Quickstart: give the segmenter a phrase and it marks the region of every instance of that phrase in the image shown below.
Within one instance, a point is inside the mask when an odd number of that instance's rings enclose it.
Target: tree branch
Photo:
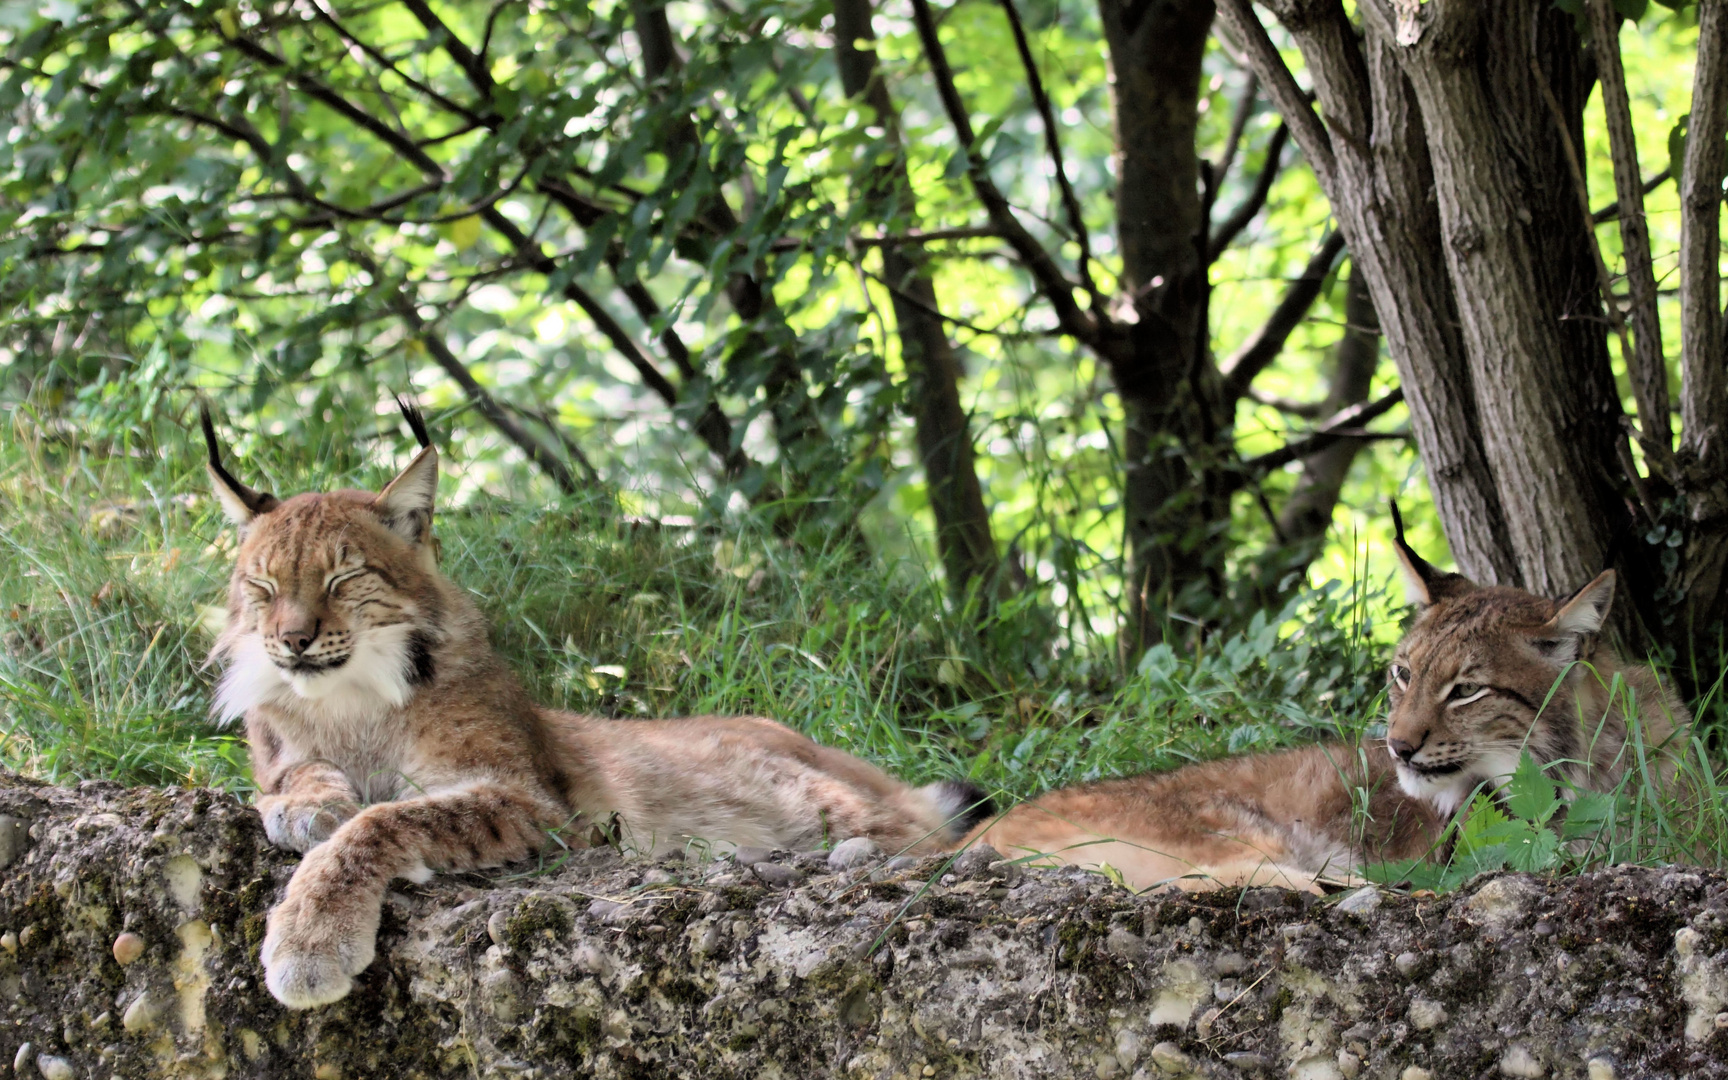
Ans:
[[[1089,314],[1081,310],[1073,297],[1073,286],[1049,254],[1018,221],[1005,197],[991,180],[975,147],[976,138],[963,102],[960,97],[927,0],[912,0],[914,21],[942,101],[966,158],[969,177],[992,222],[1023,260],[1052,305],[1063,331],[1096,348],[1106,345],[1101,330],[1108,325],[1108,317],[1101,308]]]
[[[443,35],[442,45],[445,50],[467,75],[469,81],[485,99],[490,100],[495,85],[484,61],[467,46],[430,8],[423,0],[402,0],[403,4],[429,32]]]
[[[1318,176],[1324,189],[1331,191],[1336,167],[1330,136],[1254,12],[1249,0],[1218,0],[1218,18],[1288,125],[1300,149]]]
[[[1248,122],[1253,114],[1259,87],[1258,77],[1250,70],[1246,87],[1233,114],[1231,126],[1224,150],[1213,170],[1214,183],[1222,185],[1233,164]]]
[[[379,265],[369,253],[350,246],[350,253],[380,286],[388,289],[390,305],[413,334],[426,348],[434,360],[464,392],[491,424],[513,443],[566,494],[574,494],[579,490],[575,479],[563,462],[536,439],[480,384],[443,339],[421,316],[407,286],[387,285]]]
[[[1595,234],[1586,179],[1562,109],[1536,57],[1532,55],[1529,60],[1532,77],[1554,121],[1566,157],[1598,279],[1605,315],[1619,339],[1623,356],[1629,368],[1641,426],[1641,440],[1648,445],[1671,446],[1671,435],[1658,436],[1669,431],[1667,411],[1666,374],[1658,352],[1656,373],[1645,370],[1641,364],[1645,358],[1634,350],[1612,286],[1611,276]],[[1663,409],[1659,417],[1651,394],[1659,380]],[[1659,466],[1660,456],[1651,456],[1647,460],[1653,469]]]
[[[1672,446],[1667,371],[1663,351],[1649,232],[1644,212],[1641,176],[1618,37],[1620,19],[1608,0],[1586,0],[1610,144],[1630,302],[1635,352],[1625,358],[1633,379],[1641,426],[1649,439]]]
[[[1214,232],[1208,244],[1207,259],[1209,264],[1216,261],[1243,229],[1247,226],[1266,204],[1271,189],[1281,168],[1281,158],[1289,133],[1288,123],[1281,123],[1272,136],[1267,147],[1265,163],[1251,192]]]
[[[1682,377],[1682,444],[1694,459],[1720,473],[1723,456],[1728,453],[1728,369],[1720,297],[1720,211],[1722,195],[1724,129],[1728,126],[1728,0],[1699,0],[1698,12],[1699,33],[1691,116],[1680,178],[1681,229],[1679,270],[1680,282]]]
[[[1066,172],[1055,115],[1045,88],[1014,0],[1000,0],[1011,27],[1030,91],[1040,115],[1046,138],[1047,149],[1053,164],[1065,212],[1079,248],[1078,272],[1095,311],[1104,310],[1104,300],[1097,288],[1090,270],[1091,250],[1088,230],[1084,222],[1079,202]]]
[[[1302,401],[1271,394],[1250,386],[1246,390],[1244,396],[1258,404],[1273,408],[1285,414],[1312,420],[1317,419],[1323,415],[1326,403],[1322,401]]]
[[[1617,218],[1621,202],[1617,199],[1592,212],[1593,224],[1600,225]],[[1641,188],[1641,195],[1648,195],[1663,183],[1672,178],[1672,172],[1670,166],[1663,169],[1644,182]]]
[[[1312,434],[1269,453],[1243,461],[1243,469],[1250,474],[1260,474],[1301,459],[1347,438],[1366,439],[1407,438],[1407,432],[1378,433],[1366,431],[1363,426],[1403,401],[1404,391],[1399,387],[1377,401],[1352,406],[1333,415]]]
[[[1243,396],[1254,379],[1277,358],[1292,331],[1302,322],[1320,292],[1326,277],[1344,247],[1343,235],[1335,229],[1325,239],[1310,259],[1300,276],[1290,283],[1270,318],[1220,369],[1226,400],[1233,401]]]

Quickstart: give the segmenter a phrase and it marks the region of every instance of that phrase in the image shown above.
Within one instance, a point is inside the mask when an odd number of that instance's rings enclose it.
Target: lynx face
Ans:
[[[1406,547],[1400,527],[1397,544],[1411,596],[1422,608],[1397,650],[1388,674],[1391,703],[1386,745],[1395,762],[1400,785],[1410,796],[1427,799],[1444,814],[1452,813],[1482,784],[1491,789],[1512,775],[1526,749],[1541,763],[1569,761],[1586,771],[1596,748],[1585,744],[1604,734],[1615,744],[1625,735],[1618,716],[1582,717],[1578,697],[1585,671],[1576,661],[1593,659],[1597,633],[1607,615],[1615,587],[1615,571],[1606,571],[1570,597],[1552,601],[1515,588],[1479,587],[1460,575],[1440,573]],[[1604,721],[1614,730],[1597,731]]]
[[[242,528],[242,540],[230,584],[229,623],[216,649],[230,661],[217,693],[216,712],[223,721],[237,718],[257,704],[272,704],[334,719],[404,704],[415,687],[431,681],[439,612],[428,538],[432,492],[436,481],[436,453],[428,448],[380,494],[354,491],[303,494],[281,502],[216,475],[216,489],[228,514]]]

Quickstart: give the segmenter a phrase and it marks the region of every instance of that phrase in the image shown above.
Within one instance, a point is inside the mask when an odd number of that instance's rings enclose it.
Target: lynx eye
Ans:
[[[273,599],[276,592],[275,584],[268,579],[260,578],[246,578],[246,585],[262,594],[264,599]]]
[[[1405,666],[1398,664],[1392,664],[1390,671],[1391,677],[1396,685],[1401,689],[1407,689],[1412,675],[1411,671]]]
[[[325,589],[327,595],[333,594],[340,585],[365,573],[366,567],[358,568],[334,573],[327,579]]]
[[[1489,688],[1479,684],[1459,682],[1455,684],[1447,697],[1451,704],[1464,704],[1478,699],[1488,693]]]

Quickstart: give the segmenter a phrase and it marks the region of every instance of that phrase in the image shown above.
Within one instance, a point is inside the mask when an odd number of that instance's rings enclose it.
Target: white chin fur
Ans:
[[[1437,776],[1424,775],[1409,768],[1402,763],[1397,763],[1396,771],[1400,788],[1409,796],[1427,801],[1443,816],[1450,818],[1479,787],[1486,791],[1494,790],[1507,783],[1518,765],[1521,755],[1517,750],[1494,750],[1479,756],[1458,772]]]
[[[360,633],[353,653],[340,668],[314,675],[293,674],[280,669],[269,657],[260,638],[256,634],[244,636],[230,648],[226,670],[218,686],[213,711],[220,722],[229,724],[257,705],[267,704],[320,714],[330,718],[353,717],[406,703],[412,691],[408,681],[407,655],[411,629],[403,624]]]

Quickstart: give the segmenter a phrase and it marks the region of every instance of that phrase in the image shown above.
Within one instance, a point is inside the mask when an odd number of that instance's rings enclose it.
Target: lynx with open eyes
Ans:
[[[1609,569],[1569,596],[1551,600],[1516,588],[1478,586],[1461,575],[1437,571],[1404,542],[1400,523],[1396,546],[1410,595],[1420,608],[1389,669],[1390,710],[1386,740],[1402,789],[1449,815],[1479,790],[1491,790],[1512,774],[1526,750],[1555,778],[1577,789],[1609,790],[1634,764],[1628,749],[1627,699],[1634,701],[1644,740],[1650,747],[1671,749],[1691,720],[1683,704],[1647,666],[1626,663],[1598,638],[1612,606],[1617,574]],[[1617,677],[1623,689],[1611,693]]]
[[[986,843],[1015,858],[1109,868],[1137,889],[1173,883],[1194,889],[1262,883],[1314,889],[1321,878],[1346,879],[1365,862],[1424,858],[1437,850],[1445,820],[1478,790],[1491,792],[1512,774],[1526,750],[1555,778],[1580,789],[1610,790],[1632,767],[1624,693],[1635,698],[1646,744],[1661,763],[1690,722],[1683,706],[1649,669],[1624,662],[1596,638],[1611,605],[1616,576],[1609,570],[1572,595],[1555,601],[1513,588],[1481,588],[1459,575],[1441,573],[1409,549],[1394,505],[1397,552],[1419,611],[1387,670],[1390,709],[1386,736],[1213,761],[1167,772],[1107,780],[1046,793],[977,828],[967,841]]]

